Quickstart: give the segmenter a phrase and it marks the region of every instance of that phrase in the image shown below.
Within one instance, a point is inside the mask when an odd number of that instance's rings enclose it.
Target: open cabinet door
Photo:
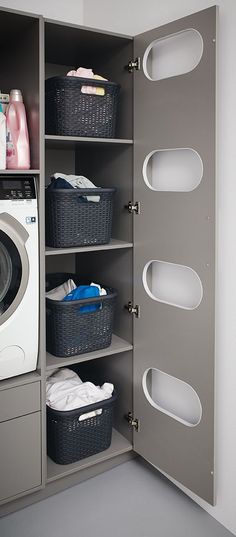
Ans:
[[[135,71],[135,98],[134,201],[140,201],[140,214],[134,215],[134,304],[140,305],[140,318],[134,319],[134,417],[139,420],[140,430],[134,432],[134,449],[149,462],[210,503],[214,505],[214,362],[215,204],[215,117],[216,25],[217,7],[213,7],[135,37],[135,57],[140,58],[140,70]]]

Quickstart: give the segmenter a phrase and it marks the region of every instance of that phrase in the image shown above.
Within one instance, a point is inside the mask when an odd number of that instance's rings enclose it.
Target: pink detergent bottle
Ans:
[[[10,91],[10,99],[6,114],[6,121],[7,141],[6,146],[7,152],[6,159],[7,169],[30,169],[30,157],[29,140],[25,107],[23,101],[22,95],[20,90],[14,90],[16,89]]]

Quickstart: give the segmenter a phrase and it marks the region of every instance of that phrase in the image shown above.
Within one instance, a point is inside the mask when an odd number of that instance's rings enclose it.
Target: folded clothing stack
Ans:
[[[113,383],[104,383],[101,387],[95,385],[91,382],[83,382],[75,372],[67,368],[64,368],[57,371],[47,379],[46,386],[46,403],[51,409],[62,411],[68,411],[76,409],[108,399],[112,396],[114,389]],[[99,409],[83,414],[79,417],[79,421],[98,415],[102,413],[102,409]]]
[[[76,70],[70,70],[67,74],[67,76],[71,76],[85,78],[96,80],[106,81],[108,80],[100,75],[94,74],[91,68],[86,68],[80,67]],[[82,85],[81,90],[82,93],[93,94],[103,96],[105,95],[105,91],[104,87],[91,86],[87,85]]]
[[[57,189],[95,189],[97,188],[90,180],[83,176],[69,175],[58,172],[51,175],[51,182],[46,189],[52,190]],[[100,201],[100,196],[92,196],[83,196],[82,199],[96,203]]]
[[[86,298],[90,298],[107,295],[107,291],[98,284],[92,282],[90,285],[82,285],[76,286],[76,285],[73,279],[69,279],[61,285],[53,289],[46,293],[46,297],[52,300],[63,301],[71,301],[78,300]],[[93,304],[89,305],[80,307],[80,312],[88,312],[95,311],[101,308],[101,304]]]

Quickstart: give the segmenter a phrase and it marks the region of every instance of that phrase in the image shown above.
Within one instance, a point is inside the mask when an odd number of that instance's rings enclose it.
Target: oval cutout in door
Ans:
[[[153,407],[185,425],[189,427],[195,427],[200,423],[202,415],[202,406],[199,397],[194,389],[189,384],[158,369],[154,368],[150,368],[145,371],[142,379],[143,391],[148,401]]]
[[[202,36],[197,30],[191,28],[153,41],[147,48],[143,57],[143,70],[146,77],[151,81],[155,81],[181,75],[189,72],[196,68],[202,57],[204,46]]]
[[[145,182],[150,189],[155,191],[172,192],[190,192],[196,189],[203,177],[203,163],[199,154],[194,150],[190,148],[179,148],[173,149],[154,150],[148,154],[144,161],[143,168],[143,177]]]
[[[143,272],[143,284],[146,292],[153,300],[183,309],[192,310],[196,309],[201,303],[203,295],[203,289],[201,281],[197,273],[192,268],[182,265],[156,260],[150,260],[145,266]]]

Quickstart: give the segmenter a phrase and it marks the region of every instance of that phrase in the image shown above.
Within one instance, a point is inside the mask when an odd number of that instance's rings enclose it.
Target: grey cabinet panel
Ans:
[[[214,7],[138,36],[135,40],[135,57],[139,56],[142,63],[146,48],[154,41],[192,28],[201,34],[203,41],[203,53],[200,62],[191,72],[156,81],[152,81],[146,77],[142,68],[135,73],[135,133],[134,160],[135,164],[134,199],[141,201],[141,214],[134,217],[134,303],[141,306],[141,318],[134,320],[134,416],[140,419],[140,432],[134,432],[134,448],[143,457],[209,502],[214,504],[214,292],[215,270],[215,62],[216,8]],[[157,150],[191,148],[199,153],[203,164],[203,176],[199,185],[192,191],[181,192],[150,189],[143,179],[143,163],[148,154]],[[200,305],[194,309],[174,306],[154,299],[146,292],[143,282],[144,267],[152,260],[160,261],[189,267],[197,273],[202,283],[203,295]],[[187,383],[198,395],[202,408],[202,415],[199,423],[194,426],[189,426],[152,404],[146,396],[142,385],[145,373],[151,367]],[[159,388],[157,383],[152,389],[157,398]],[[171,280],[167,286],[167,291],[175,282]],[[157,273],[155,285],[159,286]]]
[[[29,415],[4,422],[0,424],[0,435],[1,439],[0,446],[0,502],[11,497],[34,488],[41,485],[41,438],[40,413],[38,412]]]
[[[16,417],[22,416],[26,414],[32,413],[40,410],[40,383],[38,382],[4,390],[0,394],[0,422],[12,419]]]

